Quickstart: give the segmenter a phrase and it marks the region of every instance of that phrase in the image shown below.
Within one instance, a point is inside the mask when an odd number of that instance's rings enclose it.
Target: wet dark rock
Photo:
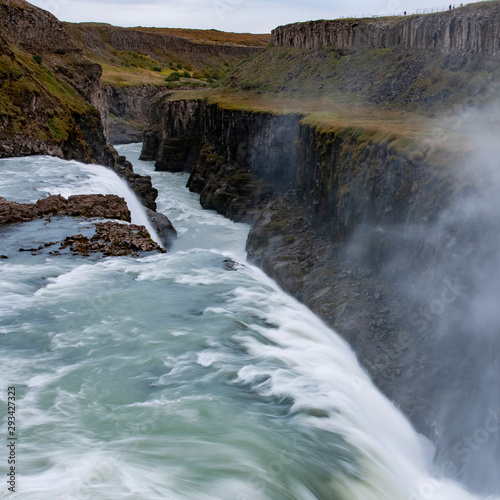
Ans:
[[[152,85],[142,85],[140,86],[122,87],[107,86],[105,89],[110,113],[109,120],[108,139],[111,144],[124,144],[138,142],[142,141],[143,130],[148,119],[152,99],[159,93],[165,91],[164,87]]]
[[[191,191],[200,193],[200,203],[203,208],[214,210],[237,222],[246,222],[251,223],[256,219],[259,208],[262,208],[271,197],[273,190],[271,186],[255,178],[247,171],[234,164],[221,163],[216,168],[212,165],[203,163],[203,155],[200,155],[201,160],[194,168],[187,185]]]
[[[75,254],[87,256],[93,253],[101,253],[105,256],[137,256],[142,253],[155,251],[153,252],[165,253],[165,250],[152,240],[148,232],[144,226],[139,226],[131,224],[124,224],[116,222],[108,222],[104,223],[96,223],[96,234],[90,238],[80,234],[66,238],[61,243],[60,249],[64,249],[68,248]]]
[[[159,131],[156,126],[155,129],[149,129],[144,131],[142,138],[143,144],[141,153],[140,160],[145,161],[154,161],[157,159],[157,155],[160,142]]]
[[[177,237],[177,232],[169,219],[163,214],[147,209],[146,210],[147,215],[150,221],[157,233],[160,238],[163,245],[166,250],[170,249],[173,243]]]
[[[0,198],[0,225],[25,222],[51,216],[66,216],[109,219],[130,222],[131,216],[124,199],[114,195],[75,195],[66,199],[60,195],[54,195],[31,204],[24,204]],[[88,255],[92,253],[100,252],[106,255],[138,255],[139,253],[152,251],[163,252],[166,251],[153,241],[145,227],[141,226],[121,224],[117,222],[96,224],[96,234],[91,238],[81,235],[72,236],[65,239],[60,248],[70,248],[75,254]],[[169,249],[178,234],[166,216],[146,209],[149,217],[160,237],[165,248]],[[19,252],[30,252],[35,256],[41,251],[56,244],[56,242],[47,242],[36,248],[20,248]],[[56,255],[61,252],[50,252],[50,255]]]
[[[155,201],[158,195],[158,192],[156,188],[152,187],[151,178],[150,176],[142,176],[133,172],[133,171],[127,169],[121,170],[119,169],[119,175],[123,177],[145,207],[156,211],[157,206]]]
[[[241,267],[242,266],[232,259],[228,258],[223,260],[224,269],[225,269],[229,271],[237,271],[239,267]]]

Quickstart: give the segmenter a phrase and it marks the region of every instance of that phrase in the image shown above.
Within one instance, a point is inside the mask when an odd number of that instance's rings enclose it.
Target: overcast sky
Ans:
[[[142,26],[217,29],[227,31],[262,33],[268,32],[276,26],[293,22],[320,19],[332,19],[344,16],[364,16],[398,14],[403,12],[414,13],[420,9],[435,9],[443,6],[443,0],[376,0],[369,2],[361,0],[341,1],[329,0],[195,0],[148,0],[141,2],[134,0],[30,0],[30,3],[50,11],[61,20],[75,22],[91,21],[102,22],[123,26]]]

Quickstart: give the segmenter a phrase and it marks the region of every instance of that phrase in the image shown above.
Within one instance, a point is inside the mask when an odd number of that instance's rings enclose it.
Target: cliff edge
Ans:
[[[361,19],[325,20],[297,23],[278,27],[272,31],[272,43],[277,47],[293,47],[311,49],[316,49],[332,47],[337,49],[378,48],[382,49],[389,48],[428,49],[445,54],[495,56],[500,53],[500,4],[496,0],[459,7],[439,14]]]

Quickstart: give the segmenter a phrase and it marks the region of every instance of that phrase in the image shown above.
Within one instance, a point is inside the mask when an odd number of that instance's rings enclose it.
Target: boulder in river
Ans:
[[[120,256],[131,255],[136,256],[140,253],[154,251],[163,253],[167,252],[155,242],[151,238],[145,227],[132,224],[125,224],[113,221],[109,221],[104,223],[96,223],[96,234],[90,238],[80,234],[65,238],[61,244],[61,249],[70,248],[73,253],[81,255],[89,255],[92,253],[101,253],[105,256]]]
[[[52,215],[65,215],[69,216],[96,217],[110,219],[115,219],[130,222],[131,218],[130,212],[124,199],[118,196],[114,195],[90,194],[92,195],[79,195],[71,196],[67,199],[59,195],[54,195],[44,199],[39,200],[35,203],[25,204],[12,201],[0,197],[0,225],[21,222],[26,222]]]
[[[177,237],[177,232],[172,224],[169,219],[165,215],[146,208],[146,212],[149,219],[152,225],[156,231],[161,240],[162,244],[166,250],[170,249],[174,241]]]

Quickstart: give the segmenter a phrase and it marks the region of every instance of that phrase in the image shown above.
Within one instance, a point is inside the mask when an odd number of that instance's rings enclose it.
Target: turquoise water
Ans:
[[[7,483],[0,485],[0,497],[31,499],[116,499],[327,500],[468,499],[473,497],[449,481],[433,478],[429,471],[433,448],[415,433],[403,416],[373,386],[345,342],[302,305],[281,291],[273,281],[245,261],[245,242],[249,227],[200,208],[197,196],[185,190],[186,174],[154,173],[152,164],[138,161],[140,144],[118,148],[134,163],[136,171],[150,175],[159,191],[158,210],[167,214],[180,234],[170,253],[134,258],[85,258],[69,255],[51,256],[46,249],[35,255],[17,250],[61,239],[63,234],[92,231],[90,222],[57,218],[0,228],[0,253],[10,258],[0,261],[0,364],[2,371],[0,398],[6,403],[8,386],[16,386],[17,408],[16,493],[10,494]],[[113,192],[130,197],[128,189],[106,169],[47,157],[0,160],[0,196],[25,202],[58,193]],[[144,216],[136,201],[130,200],[136,222]],[[7,439],[7,416],[4,410],[1,429]],[[6,459],[0,458],[2,477],[6,477]]]

